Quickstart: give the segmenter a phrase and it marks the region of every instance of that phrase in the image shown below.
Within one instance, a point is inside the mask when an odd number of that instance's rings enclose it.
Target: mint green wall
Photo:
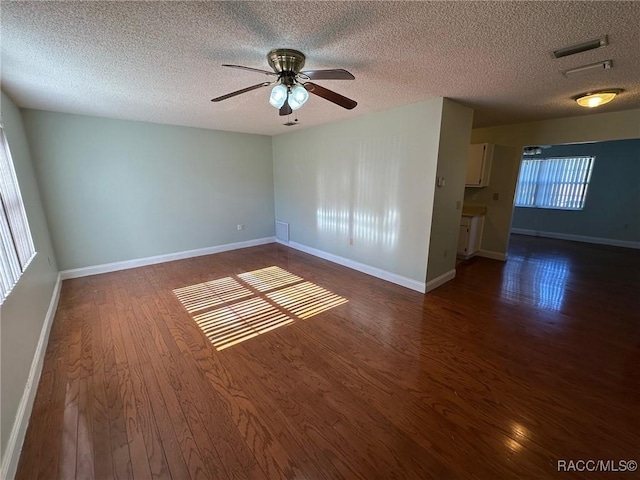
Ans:
[[[2,118],[33,239],[37,254],[30,264],[0,308],[0,325],[1,333],[0,356],[1,370],[0,374],[1,416],[0,433],[2,457],[4,461],[8,441],[25,388],[36,348],[57,279],[57,266],[33,168],[20,112],[11,99],[2,92],[0,107]]]
[[[25,110],[24,118],[60,269],[65,270],[197,249],[274,236],[273,175],[270,137],[59,113]],[[237,231],[236,224],[245,224],[245,230]]]
[[[473,115],[473,110],[444,98],[438,152],[438,159],[436,176],[445,178],[445,186],[435,188],[427,271],[427,282],[433,280],[455,269],[457,244],[460,230],[461,208],[464,192],[464,188]]]
[[[411,279],[424,285],[427,263],[443,98],[437,98],[425,102],[273,137],[273,146],[276,219],[289,223],[291,241]]]
[[[522,229],[583,236],[614,240],[640,242],[640,139],[554,146],[543,150],[543,157],[596,156],[584,209],[580,211],[572,211],[526,208],[515,208],[512,227]]]

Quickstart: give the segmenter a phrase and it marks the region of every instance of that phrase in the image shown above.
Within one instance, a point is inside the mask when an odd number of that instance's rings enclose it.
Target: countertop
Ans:
[[[472,217],[477,216],[484,216],[486,213],[487,207],[482,205],[468,205],[464,204],[462,208],[462,216]]]

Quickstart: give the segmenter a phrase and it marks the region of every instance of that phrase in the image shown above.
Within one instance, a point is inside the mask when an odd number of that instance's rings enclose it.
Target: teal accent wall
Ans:
[[[543,157],[596,156],[584,209],[580,211],[570,211],[516,207],[513,216],[513,228],[614,240],[638,242],[640,238],[640,139],[612,141],[554,146],[543,150]]]

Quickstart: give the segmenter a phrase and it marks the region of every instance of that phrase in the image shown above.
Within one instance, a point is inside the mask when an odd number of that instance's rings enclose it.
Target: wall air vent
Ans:
[[[275,220],[275,226],[276,240],[282,242],[289,243],[289,224],[285,222]]]
[[[606,34],[605,36],[592,40],[575,45],[558,49],[552,52],[555,58],[560,58],[595,49],[603,47],[608,45],[608,37]]]

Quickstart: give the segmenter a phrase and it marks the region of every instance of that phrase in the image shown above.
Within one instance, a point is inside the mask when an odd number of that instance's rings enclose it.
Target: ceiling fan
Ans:
[[[212,99],[211,102],[217,102],[264,87],[273,86],[269,100],[270,104],[278,109],[281,116],[288,115],[302,106],[307,101],[310,92],[346,109],[352,109],[356,106],[357,102],[308,80],[351,80],[355,78],[351,73],[343,69],[312,70],[302,71],[305,61],[305,55],[297,50],[287,49],[273,49],[267,55],[267,60],[274,72],[244,66],[224,64],[221,66],[252,71],[277,77],[274,81],[261,83]]]

